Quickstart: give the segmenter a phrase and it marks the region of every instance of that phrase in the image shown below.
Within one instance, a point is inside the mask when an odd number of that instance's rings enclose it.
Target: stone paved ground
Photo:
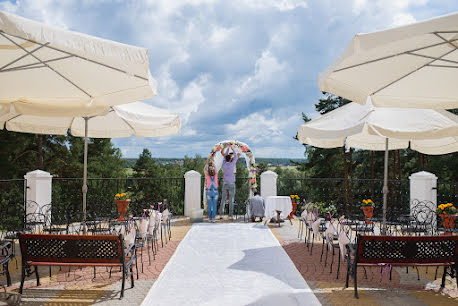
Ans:
[[[407,274],[405,268],[393,268],[392,281],[389,280],[389,272],[385,269],[380,272],[380,268],[367,268],[367,280],[362,269],[358,269],[358,292],[361,299],[355,299],[351,279],[349,289],[344,289],[346,272],[346,263],[341,263],[340,277],[336,280],[337,255],[334,256],[333,272],[330,274],[330,255],[327,260],[328,264],[324,266],[324,259],[320,262],[322,241],[316,241],[313,250],[313,255],[310,254],[303,241],[298,239],[298,223],[295,219],[292,226],[289,222],[283,223],[281,227],[271,224],[269,226],[302,275],[323,305],[447,305],[458,305],[458,292],[455,279],[446,278],[446,289],[440,291],[440,278],[442,274],[438,272],[438,280],[434,280],[435,267],[427,269],[419,268],[420,281],[417,280],[417,274],[415,268],[410,268]]]
[[[135,279],[135,287],[130,289],[130,280],[126,280],[126,288],[123,299],[119,300],[121,284],[121,273],[117,270],[113,270],[111,277],[107,268],[101,267],[96,269],[96,277],[94,278],[93,268],[73,269],[69,270],[65,267],[60,270],[56,267],[52,269],[52,275],[50,279],[48,267],[39,267],[41,286],[37,287],[34,277],[30,277],[24,287],[24,292],[22,297],[23,305],[108,305],[112,306],[119,305],[139,305],[175,251],[179,243],[184,237],[190,228],[191,224],[188,218],[178,218],[173,220],[171,240],[164,244],[164,248],[160,245],[155,260],[151,257],[151,266],[148,260],[147,249],[143,248],[143,274],[140,260],[138,261],[139,271],[139,279]],[[12,273],[13,285],[8,290],[17,291],[20,281],[21,261],[19,255],[16,267],[16,260],[11,261],[9,268]],[[140,258],[140,250],[136,255]],[[133,268],[135,276],[137,271]]]
[[[293,219],[293,225],[288,222],[284,222],[279,229],[276,224],[269,224],[270,228],[307,282],[323,305],[441,305],[458,305],[458,293],[455,280],[447,279],[445,290],[439,291],[440,279],[434,281],[435,268],[420,269],[420,281],[417,280],[417,272],[412,267],[407,275],[405,268],[395,268],[392,274],[393,280],[389,280],[387,271],[380,273],[380,269],[368,268],[366,280],[362,270],[359,275],[359,300],[353,298],[352,280],[348,289],[344,289],[346,266],[342,262],[340,278],[336,280],[337,254],[334,258],[333,272],[329,274],[330,266],[320,262],[321,248],[321,241],[317,241],[313,250],[313,255],[310,255],[304,243],[297,238],[298,221]],[[144,265],[144,271],[139,267],[139,280],[135,279],[135,286],[132,290],[127,282],[124,300],[119,300],[120,285],[120,272],[113,271],[111,278],[105,268],[98,268],[94,280],[92,268],[76,269],[70,271],[53,268],[51,280],[48,275],[49,271],[47,267],[41,267],[40,272],[42,285],[37,288],[32,277],[26,284],[23,296],[23,305],[108,305],[112,306],[121,305],[139,305],[175,251],[179,243],[184,238],[191,225],[188,218],[179,218],[174,221],[172,228],[172,240],[160,248],[155,260],[149,266],[146,248],[143,255]],[[17,291],[20,277],[20,257],[17,263],[13,260],[10,264],[14,285],[7,290]],[[226,219],[217,222],[233,222]],[[328,257],[328,263],[332,262]]]

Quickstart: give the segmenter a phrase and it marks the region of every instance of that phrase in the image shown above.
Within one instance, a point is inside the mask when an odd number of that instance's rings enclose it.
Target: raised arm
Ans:
[[[231,146],[227,146],[221,150],[221,153],[224,158],[225,158],[228,153],[229,147]]]
[[[208,171],[208,160],[207,160],[205,165],[204,168],[204,172],[205,176],[209,176]]]

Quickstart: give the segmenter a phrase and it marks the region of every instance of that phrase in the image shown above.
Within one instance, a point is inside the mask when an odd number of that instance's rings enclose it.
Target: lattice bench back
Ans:
[[[89,263],[123,263],[122,235],[58,235],[36,234],[20,234],[19,238],[23,259],[24,261],[42,262]]]
[[[358,235],[357,258],[357,263],[385,263],[389,264],[416,263],[451,263],[458,259],[458,236],[410,236],[406,237],[394,236],[370,236]]]

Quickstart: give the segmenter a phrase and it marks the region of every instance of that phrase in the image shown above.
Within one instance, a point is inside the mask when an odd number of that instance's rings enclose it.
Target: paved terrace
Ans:
[[[380,269],[374,268],[367,268],[368,279],[364,278],[363,272],[358,276],[360,299],[356,300],[353,296],[352,280],[348,289],[344,289],[346,265],[342,263],[340,278],[336,279],[336,264],[332,274],[329,273],[329,264],[326,268],[320,261],[321,247],[321,241],[315,241],[313,256],[310,256],[304,242],[297,239],[297,230],[299,223],[295,219],[292,226],[288,221],[279,228],[275,225],[269,225],[270,229],[278,240],[298,270],[319,300],[324,305],[458,305],[458,292],[455,281],[447,277],[445,290],[440,290],[440,277],[434,281],[435,268],[420,269],[420,281],[418,281],[415,269],[410,269],[408,275],[405,268],[394,268],[391,282],[387,273],[380,273]],[[191,227],[189,219],[183,217],[172,220],[172,240],[159,249],[156,259],[149,266],[146,249],[143,253],[144,269],[143,274],[139,263],[139,279],[135,281],[135,286],[132,290],[127,282],[124,300],[119,300],[120,284],[121,273],[113,271],[111,279],[106,268],[97,268],[95,278],[93,278],[93,268],[76,269],[54,268],[50,279],[48,267],[40,267],[41,287],[36,287],[35,278],[29,278],[25,285],[22,305],[122,305],[138,305],[142,302],[180,243]],[[11,260],[9,268],[12,273],[13,285],[8,290],[17,291],[20,279],[21,261],[18,255],[18,260]],[[218,222],[231,222],[226,219]]]

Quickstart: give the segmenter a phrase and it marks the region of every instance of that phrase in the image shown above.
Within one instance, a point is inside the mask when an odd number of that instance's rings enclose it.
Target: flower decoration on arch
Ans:
[[[221,142],[215,145],[210,152],[207,161],[214,161],[214,157],[217,152],[221,151],[230,146],[234,147],[240,151],[244,155],[247,160],[247,166],[249,174],[250,190],[252,191],[258,188],[256,180],[257,172],[260,170],[257,167],[254,156],[251,150],[248,145],[242,142],[231,140],[233,141],[227,141]]]

